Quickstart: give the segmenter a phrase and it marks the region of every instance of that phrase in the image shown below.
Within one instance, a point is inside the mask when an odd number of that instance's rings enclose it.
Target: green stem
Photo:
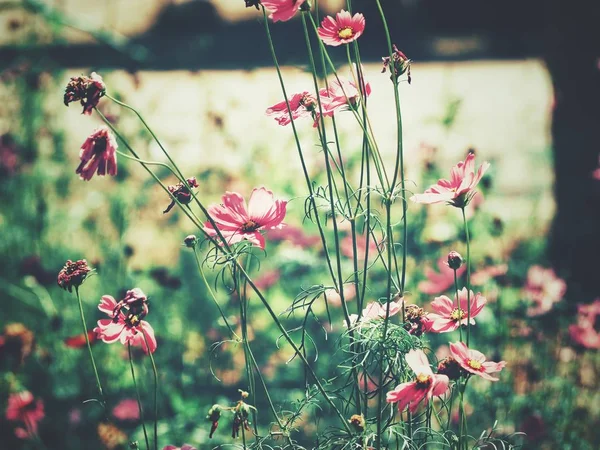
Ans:
[[[139,391],[136,380],[134,368],[132,358],[131,345],[128,341],[128,350],[129,360],[132,378],[137,399],[138,407],[140,414],[140,419],[142,426],[147,450],[151,450],[150,449],[149,441],[145,424],[144,414]]]
[[[75,291],[78,302],[82,326],[87,347],[95,377],[97,385],[97,388],[101,397],[104,410],[106,414],[106,402],[99,375],[93,354],[91,346],[88,335],[88,330],[86,324],[82,301],[80,295],[79,291],[79,287],[75,287]]]
[[[158,416],[158,374],[156,366],[148,341],[145,331],[141,331],[143,336],[151,363],[153,371],[154,379],[154,449],[158,450],[158,434],[157,430]]]
[[[467,294],[467,310],[468,314],[467,333],[466,345],[469,346],[470,332],[471,322],[470,324],[471,316],[471,311],[470,294],[471,290],[470,281],[471,266],[470,247],[470,238],[468,225],[465,213],[465,207],[461,208],[464,226],[466,239],[467,253],[466,263],[467,267],[467,276],[466,280]]]
[[[458,287],[457,270],[453,268],[454,278],[455,294],[456,296],[457,308],[459,312],[459,318],[461,314],[460,302],[459,298]],[[463,342],[462,329],[462,325],[460,322],[460,318],[459,320],[459,330],[460,342]]]

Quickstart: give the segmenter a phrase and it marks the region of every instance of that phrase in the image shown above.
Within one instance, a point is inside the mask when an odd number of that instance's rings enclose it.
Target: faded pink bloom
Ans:
[[[475,154],[470,151],[464,162],[462,161],[452,168],[450,180],[440,179],[437,184],[430,187],[422,194],[416,194],[411,197],[411,200],[417,203],[432,204],[444,202],[459,208],[463,208],[468,204],[475,194],[474,190],[484,174],[490,166],[489,162],[484,162],[475,174]]]
[[[463,342],[458,342],[456,343],[450,343],[450,348],[451,356],[460,364],[462,368],[468,372],[479,376],[490,381],[498,381],[499,379],[489,375],[492,373],[500,372],[506,365],[505,361],[496,362],[486,361],[486,357],[480,352],[476,350],[470,349]]]
[[[145,294],[138,288],[128,291],[124,299],[118,302],[111,295],[104,295],[101,300],[98,309],[108,315],[111,319],[102,319],[97,322],[98,326],[93,330],[102,341],[106,343],[113,343],[119,340],[123,345],[140,346],[147,353],[154,353],[157,347],[154,331],[150,324],[146,321],[142,320],[148,313],[148,307]],[[145,344],[147,339],[148,345]]]
[[[447,265],[447,258],[442,256],[438,259],[437,264],[439,272],[434,271],[430,266],[425,267],[424,272],[427,280],[421,281],[418,285],[418,290],[427,295],[434,295],[442,293],[454,285],[454,270]],[[464,265],[456,270],[457,278],[458,280],[466,270],[466,265]]]
[[[551,310],[554,304],[562,300],[567,288],[566,283],[562,279],[557,277],[553,269],[546,269],[538,265],[534,265],[529,268],[526,283],[523,289],[523,295],[533,303],[527,310],[527,315],[531,317],[544,314]]]
[[[265,246],[265,241],[260,231],[283,227],[282,222],[286,214],[287,201],[274,199],[273,193],[262,187],[253,189],[247,207],[243,198],[239,193],[227,192],[222,196],[222,205],[211,205],[207,210],[220,231],[229,244],[234,244],[246,240],[264,250]],[[209,220],[204,224],[204,230],[211,236],[218,236]]]
[[[468,303],[468,290],[464,288],[458,292],[458,308],[455,295],[455,301],[444,295],[435,298],[431,305],[434,312],[428,314],[428,318],[432,321],[430,325],[430,331],[439,333],[453,331],[457,329],[462,325],[468,325],[468,306],[470,302],[470,311],[471,325],[475,324],[474,318],[480,313],[487,301],[480,293],[475,294],[470,290]]]
[[[117,174],[117,156],[116,151],[118,146],[115,137],[107,126],[101,126],[94,131],[85,141],[80,150],[80,158],[81,162],[75,172],[84,180],[90,180],[96,172],[100,177],[108,174],[113,176]]]
[[[42,420],[45,416],[43,403],[41,399],[35,400],[31,392],[27,391],[10,394],[8,398],[8,402],[5,417],[8,421],[17,422],[19,426],[15,430],[15,435],[21,439],[27,439],[36,436],[38,432],[38,422]]]
[[[280,280],[281,276],[281,272],[276,269],[262,271],[258,277],[254,281],[255,285],[261,290],[265,290],[273,286]]]
[[[385,319],[387,312],[387,304],[383,304],[383,305],[376,301],[375,301],[368,304],[366,308],[363,309],[360,320],[358,320],[358,314],[351,314],[349,317],[351,326],[358,326],[377,319]],[[402,310],[401,301],[395,302],[389,302],[389,318],[395,315]],[[343,325],[347,325],[345,321]]]
[[[325,17],[317,31],[320,38],[325,44],[333,46],[338,46],[352,42],[359,38],[362,34],[365,28],[365,19],[362,14],[356,13],[353,17],[349,11],[341,10],[334,18],[330,16]]]
[[[595,300],[592,304],[584,305],[578,305],[578,312],[577,323],[569,326],[569,333],[572,340],[576,343],[588,349],[600,349],[600,331],[596,329],[600,324],[597,324],[600,313],[600,298]]]
[[[136,400],[132,398],[128,398],[120,401],[112,410],[112,414],[115,418],[123,421],[136,420],[140,418],[139,406]]]
[[[278,124],[284,126],[290,124],[292,119],[295,120],[300,118],[316,116],[317,100],[315,96],[306,91],[295,94],[288,100],[291,113],[291,118],[288,109],[286,101],[279,102],[266,110],[266,115],[274,117]]]
[[[489,266],[477,271],[471,275],[470,281],[472,285],[482,286],[494,278],[499,277],[506,274],[508,270],[508,264],[499,264],[501,265]]]
[[[414,371],[416,377],[414,381],[400,384],[393,390],[387,393],[386,397],[387,403],[398,403],[398,411],[403,411],[408,404],[411,412],[414,413],[422,400],[426,405],[433,396],[439,396],[445,393],[448,389],[449,379],[446,375],[434,374],[429,364],[427,357],[423,351],[419,350],[412,350],[407,353],[405,359],[410,368]]]
[[[337,111],[341,111],[357,107],[361,98],[361,93],[355,82],[341,78],[330,81],[327,88],[322,88],[319,93],[324,116],[331,116]],[[364,93],[367,98],[371,93],[371,86],[367,81],[364,85]]]
[[[291,19],[306,0],[261,0],[261,4],[268,10],[272,12],[269,16],[274,22],[281,21],[287,21]]]
[[[181,447],[176,447],[172,445],[165,446],[163,449],[164,450],[195,450],[197,449],[187,444],[185,444]]]

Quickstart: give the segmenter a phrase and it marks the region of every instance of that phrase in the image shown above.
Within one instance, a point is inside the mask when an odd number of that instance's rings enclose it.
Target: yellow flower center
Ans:
[[[416,380],[417,384],[424,385],[429,384],[431,380],[431,376],[426,374],[422,374],[422,373],[417,375]]]
[[[459,308],[455,308],[452,312],[450,316],[451,319],[457,321],[461,320],[466,316],[465,311]]]
[[[338,36],[342,39],[349,39],[353,37],[354,35],[354,30],[350,27],[344,27],[338,31]]]
[[[248,221],[242,225],[241,230],[243,232],[251,232],[256,231],[257,228],[259,228],[259,225],[255,222],[252,220],[250,220]]]
[[[467,363],[469,366],[470,367],[475,370],[481,370],[482,368],[482,363],[478,361],[470,359],[469,359]]]

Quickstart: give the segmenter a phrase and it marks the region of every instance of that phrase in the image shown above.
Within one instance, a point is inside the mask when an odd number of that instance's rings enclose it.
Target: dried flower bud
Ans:
[[[364,416],[361,414],[356,414],[352,415],[348,422],[356,429],[356,431],[360,433],[364,432],[366,426]]]
[[[186,205],[190,203],[193,197],[192,196],[191,189],[199,186],[197,181],[195,177],[191,177],[186,180],[185,184],[182,182],[176,184],[168,186],[168,190],[177,201],[182,204]],[[163,212],[164,215],[169,212],[176,204],[175,200],[172,200],[168,207]]]
[[[261,2],[260,0],[244,0],[245,2],[246,8],[255,6],[257,10],[259,10],[259,6]]]
[[[437,373],[448,376],[449,380],[457,380],[465,373],[460,364],[451,356],[446,358],[439,362],[438,367]]]
[[[448,255],[447,264],[450,268],[454,270],[458,270],[461,266],[463,264],[463,260],[461,255],[458,252],[454,251],[450,251]]]
[[[221,406],[215,403],[209,410],[205,420],[211,422],[211,429],[209,434],[209,438],[212,438],[218,426],[218,422],[221,416]]]
[[[86,260],[79,260],[75,262],[68,260],[65,265],[58,274],[57,283],[60,287],[72,293],[72,288],[77,288],[84,282],[88,275],[92,270],[88,265]]]
[[[194,235],[188,235],[184,240],[184,244],[189,248],[195,248],[195,247],[197,244],[197,237]]]
[[[410,85],[411,81],[411,74],[410,70],[412,61],[401,51],[393,44],[393,52],[390,60],[390,56],[382,57],[383,65],[382,73],[389,69],[391,74],[390,78],[393,82],[394,75],[397,81],[403,73],[407,73],[407,80]]]

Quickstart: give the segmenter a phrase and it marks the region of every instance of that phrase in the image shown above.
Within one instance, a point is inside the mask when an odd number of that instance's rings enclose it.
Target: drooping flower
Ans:
[[[147,321],[143,320],[148,313],[147,299],[145,295],[139,288],[128,290],[125,298],[118,303],[110,294],[103,296],[99,305],[98,309],[108,315],[111,319],[102,319],[97,322],[98,326],[94,329],[99,339],[106,343],[113,343],[119,340],[123,345],[130,344],[133,346],[141,346],[146,353],[155,351],[157,346],[153,328]]]
[[[315,96],[307,91],[295,94],[288,100],[291,113],[291,118],[288,110],[288,106],[285,100],[272,106],[266,110],[266,114],[274,118],[278,123],[280,125],[284,126],[290,124],[292,119],[294,120],[306,117],[310,117],[316,114],[317,105],[317,101]]]
[[[434,374],[429,364],[427,357],[421,349],[409,351],[405,358],[408,365],[414,372],[416,376],[414,381],[400,384],[393,390],[387,393],[386,397],[387,403],[398,403],[398,410],[403,411],[409,405],[410,412],[414,413],[419,405],[423,400],[426,405],[433,396],[439,396],[445,393],[448,389],[449,379],[446,375]]]
[[[365,30],[365,19],[362,14],[356,13],[353,17],[349,11],[341,10],[334,18],[330,16],[325,17],[317,31],[320,38],[325,44],[333,46],[338,46],[352,42],[359,38]]]
[[[474,319],[480,312],[488,301],[480,293],[474,294],[471,290],[469,293],[465,287],[458,292],[458,300],[453,301],[444,295],[435,298],[431,305],[434,312],[429,314],[428,318],[432,321],[430,330],[437,333],[453,331],[457,329],[462,325],[468,325],[468,307],[470,302],[470,311],[471,325],[476,324]]]
[[[326,116],[331,116],[337,111],[347,110],[351,108],[356,108],[361,98],[361,93],[355,82],[340,78],[329,82],[327,88],[323,88],[319,92],[323,113]],[[367,81],[364,85],[364,94],[367,98],[371,93],[371,86]]]
[[[90,115],[94,107],[96,107],[101,97],[105,95],[106,91],[106,87],[101,76],[94,72],[93,71],[90,77],[85,76],[71,77],[65,89],[64,99],[64,103],[67,107],[72,102],[79,101],[83,107],[83,114]]]
[[[411,200],[417,203],[430,204],[440,203],[444,202],[452,206],[463,208],[468,204],[473,197],[475,193],[474,189],[490,166],[489,162],[484,162],[479,168],[476,174],[475,169],[475,156],[474,152],[469,152],[464,162],[462,161],[452,168],[450,180],[441,179],[434,185],[429,188],[422,194],[416,194],[411,197]]]
[[[81,162],[75,172],[84,180],[90,180],[96,172],[100,177],[108,174],[114,177],[117,173],[117,156],[116,151],[118,147],[116,140],[109,128],[105,126],[101,126],[94,131],[84,142],[80,150],[80,158]]]
[[[526,283],[523,289],[523,294],[532,304],[528,309],[526,313],[531,317],[544,314],[551,310],[554,304],[562,300],[567,288],[565,281],[558,277],[552,268],[547,269],[537,265],[529,267]]]
[[[427,266],[424,270],[424,274],[428,280],[421,281],[418,285],[418,290],[427,295],[437,295],[449,289],[454,283],[454,270],[448,266],[447,259],[442,256],[442,257],[438,259],[437,264],[439,272],[434,271],[431,267]],[[465,265],[456,270],[457,280],[461,277],[466,270],[466,265]]]
[[[403,73],[407,73],[407,80],[410,85],[411,81],[411,74],[410,70],[412,61],[401,51],[397,47],[394,43],[393,48],[392,58],[389,56],[382,57],[383,64],[382,73],[384,73],[388,67],[391,74],[390,77],[393,82],[393,78],[395,75],[397,81]]]
[[[15,435],[21,439],[26,439],[35,437],[38,432],[38,423],[45,417],[43,400],[39,399],[35,400],[31,392],[27,391],[10,394],[8,398],[8,403],[5,416],[8,421],[15,422],[19,425],[15,430]]]
[[[230,245],[246,240],[264,250],[266,241],[260,231],[281,228],[286,214],[287,201],[274,199],[273,193],[263,187],[253,189],[247,206],[242,196],[234,192],[227,192],[222,196],[222,205],[211,205],[208,209],[209,214],[223,236]],[[218,236],[210,220],[204,224],[204,230],[211,236]]]
[[[131,398],[127,398],[122,400],[113,408],[112,412],[112,416],[119,420],[125,421],[134,420],[138,420],[140,417],[140,413],[138,404],[137,400]]]
[[[269,16],[274,22],[281,21],[288,21],[293,17],[303,4],[306,0],[261,0],[261,4],[268,10],[272,12]]]
[[[463,342],[459,342],[455,343],[450,343],[450,349],[451,355],[460,365],[465,371],[479,376],[490,381],[498,381],[498,379],[489,374],[500,372],[506,365],[505,361],[496,362],[486,361],[486,357],[480,352],[476,350],[470,349]]]
[[[86,259],[74,261],[67,260],[64,267],[59,272],[57,279],[57,285],[71,293],[73,288],[77,289],[85,280],[92,270],[88,265]]]
[[[578,305],[578,310],[577,323],[569,326],[569,333],[572,340],[579,345],[589,349],[600,349],[600,330],[597,329],[600,325],[598,317],[600,316],[600,299],[596,299],[592,304],[584,305]]]
[[[169,185],[168,188],[169,192],[182,204],[185,205],[189,204],[192,200],[192,196],[191,189],[199,186],[197,181],[195,177],[191,177],[186,179],[186,183],[180,182],[174,185]],[[168,206],[163,212],[163,215],[167,213],[175,206],[176,202],[173,198]]]
[[[368,304],[363,310],[359,321],[357,313],[349,315],[350,323],[351,326],[359,326],[364,324],[373,320],[382,319],[386,317],[388,308],[387,304],[382,304],[377,301],[375,301]],[[401,301],[396,302],[392,300],[389,304],[389,317],[396,315],[402,309]],[[344,320],[344,326],[348,325]]]

